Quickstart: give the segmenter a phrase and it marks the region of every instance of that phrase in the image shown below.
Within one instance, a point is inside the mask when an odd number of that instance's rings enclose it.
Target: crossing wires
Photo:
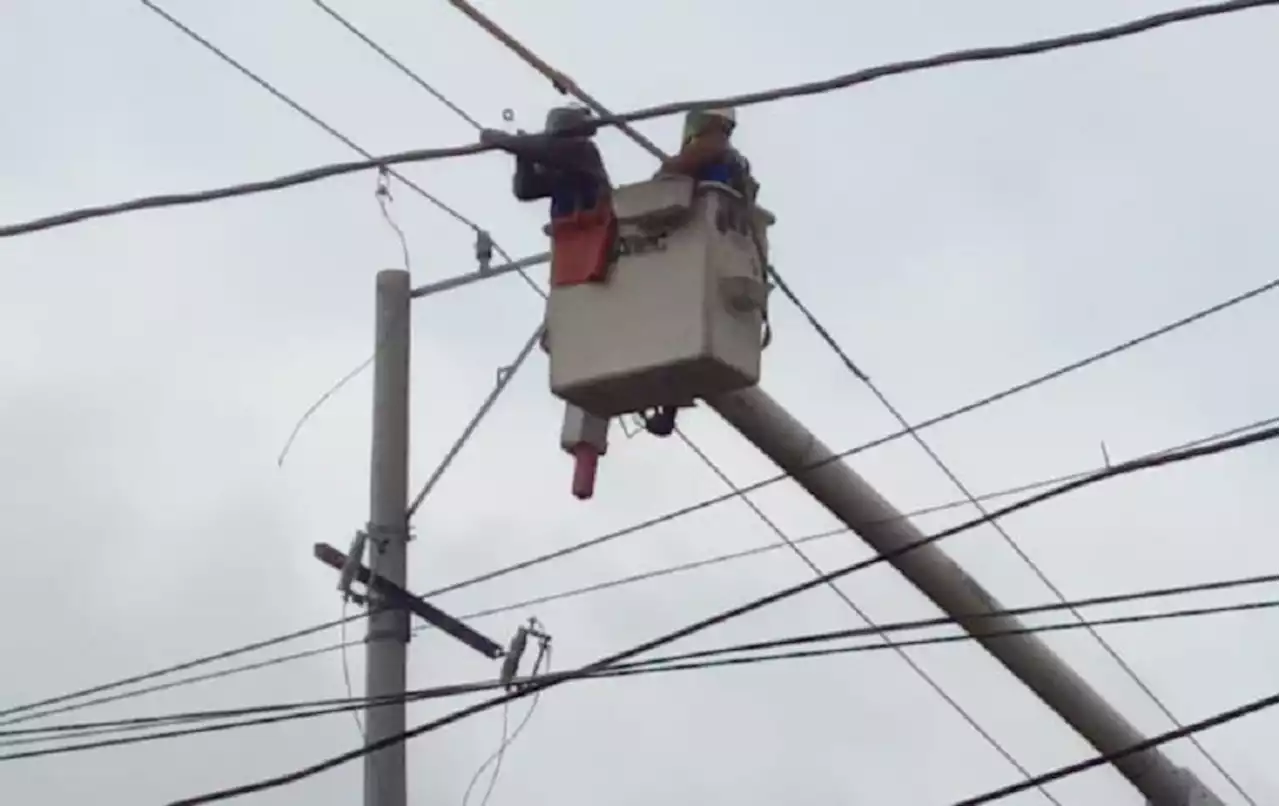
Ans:
[[[897,75],[954,65],[1027,56],[1137,35],[1169,25],[1276,4],[1279,0],[1229,0],[1220,3],[1190,6],[1099,29],[1011,45],[969,49],[872,67],[823,80],[714,99],[671,102],[597,120],[598,126],[617,126],[697,110],[732,106],[743,107],[835,91]],[[334,163],[265,180],[237,184],[195,192],[158,195],[94,207],[80,208],[16,224],[0,226],[0,238],[17,236],[94,219],[163,207],[190,205],[304,185],[351,173],[417,162],[456,158],[492,151],[493,147],[475,143],[449,147],[416,149],[341,163]]]
[[[0,750],[0,762],[126,745],[347,712],[373,704],[394,701],[417,702],[468,695],[557,677],[549,672],[516,677],[510,681],[490,680],[435,686],[395,695],[270,703],[217,710],[193,711],[89,722],[66,723],[0,731],[0,749],[118,734],[136,734],[125,739],[99,740],[83,744],[63,744],[31,750]],[[740,667],[766,663],[852,655],[910,646],[937,646],[974,640],[972,635],[952,632],[915,638],[895,638],[891,645],[872,643],[842,644],[846,641],[942,628],[953,629],[961,625],[957,620],[944,616],[884,623],[877,628],[859,628],[792,635],[647,658],[611,667],[589,678],[630,677],[658,673]],[[1053,603],[1012,608],[995,613],[973,615],[977,619],[1051,614],[1070,607],[1083,609],[1185,597],[1205,593],[1218,593],[1277,582],[1280,576],[1272,574],[1097,596],[1066,603]],[[1175,609],[1091,618],[1090,626],[1128,625],[1275,609],[1278,603],[1273,599],[1244,601],[1214,606],[1186,606]],[[1018,631],[995,631],[987,635],[1037,634],[1078,630],[1082,625],[1066,621],[1027,626]],[[282,715],[186,730],[135,735],[145,730],[270,715]]]
[[[1208,306],[1156,328],[996,391],[914,424],[915,430],[922,430],[978,410],[1010,397],[1079,371],[1213,316],[1229,311],[1280,286],[1280,281],[1273,281]],[[333,620],[147,672],[9,708],[0,711],[1,725],[68,710],[65,704],[117,689],[225,660],[254,651],[304,638],[338,626],[342,620]],[[425,595],[433,597],[468,587],[635,534],[734,498],[733,493],[711,497],[575,544],[442,587]],[[851,457],[907,436],[904,430],[885,435],[840,452],[839,458]],[[293,655],[238,667],[238,671],[247,671],[280,662],[308,657],[337,648],[332,646],[297,653]],[[786,472],[759,481],[742,488],[747,492],[761,489],[791,477]],[[1208,436],[1171,449],[1194,447],[1214,438]],[[220,676],[221,671],[187,679],[193,682]],[[164,690],[183,683],[178,681],[155,686],[150,690]],[[1233,436],[1242,429],[1233,429],[1215,437]],[[1259,427],[1272,424],[1273,419],[1253,424]],[[50,706],[64,706],[52,711],[40,710]],[[113,701],[122,697],[113,695],[102,700]],[[1025,490],[1014,488],[1003,493],[1015,493]],[[927,508],[912,514],[922,514],[935,508]],[[967,503],[967,499],[944,506]]]
[[[453,5],[500,40],[551,81],[560,91],[572,94],[592,107],[599,115],[612,116],[611,112],[564,74],[557,72],[525,46],[463,0],[449,0]],[[752,500],[745,496],[728,474],[682,429],[676,428],[676,434],[686,447],[723,482],[778,539],[796,555],[814,575],[821,575],[822,570],[790,536]],[[904,649],[896,648],[898,656],[980,736],[1025,777],[1030,777],[1030,772],[914,659]],[[313,0],[314,4],[421,87],[441,97],[426,81],[322,0]],[[833,582],[826,587],[863,622],[875,628],[875,623],[848,593]],[[632,127],[623,124],[621,128],[632,139],[661,160],[666,156],[659,148]],[[1045,798],[1058,806],[1062,805],[1051,793],[1041,790]],[[881,635],[886,644],[892,643],[887,635]]]
[[[972,529],[998,517],[1004,517],[1076,490],[1128,474],[1236,450],[1280,437],[1280,429],[1270,428],[1214,444],[1115,465],[1103,471],[1024,499],[904,546],[899,550],[854,563],[695,622],[659,637],[605,657],[548,681],[532,683],[516,692],[501,695],[462,709],[411,729],[283,775],[175,801],[169,806],[192,806],[219,801],[276,788],[303,780],[387,747],[433,731],[468,717],[574,679],[580,679],[730,620],[790,598],[827,582],[893,559],[946,538]],[[982,630],[969,623],[965,629],[981,638]]]

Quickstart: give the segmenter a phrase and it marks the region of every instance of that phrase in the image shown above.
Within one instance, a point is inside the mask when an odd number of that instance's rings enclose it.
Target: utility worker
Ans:
[[[542,135],[517,134],[488,129],[481,131],[481,142],[509,152],[517,158],[513,181],[513,194],[519,201],[550,200],[548,233],[551,237],[551,286],[555,287],[605,281],[617,239],[617,223],[612,204],[612,186],[599,149],[593,141],[596,128],[587,109],[570,105],[549,110]],[[608,421],[568,404],[561,446],[574,457],[573,495],[581,499],[592,497],[598,458],[605,452]]]
[[[616,222],[612,208],[612,187],[599,150],[593,141],[594,131],[589,110],[573,106],[554,108],[547,113],[545,133],[512,135],[499,130],[484,129],[481,134],[481,143],[495,146],[516,156],[516,168],[513,179],[513,195],[522,202],[550,198],[550,232],[552,239],[552,285],[557,286],[604,280],[616,234]]]
[[[736,113],[733,108],[690,111],[686,116],[682,134],[681,149],[675,156],[665,160],[657,175],[686,175],[700,182],[717,182],[733,188],[750,204],[755,201],[759,186],[752,176],[749,162],[731,145],[731,137],[736,125]],[[642,415],[646,430],[656,436],[667,436],[674,432],[677,406],[662,406],[655,413]]]
[[[754,202],[759,187],[752,176],[749,162],[732,146],[731,137],[736,126],[736,113],[733,108],[726,109],[696,110],[686,115],[682,136],[681,148],[678,154],[664,162],[659,174],[676,174],[689,176],[698,181],[714,181],[730,186],[750,202]]]

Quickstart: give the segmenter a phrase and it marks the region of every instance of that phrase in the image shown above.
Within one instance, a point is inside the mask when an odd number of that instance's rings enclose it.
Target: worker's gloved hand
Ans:
[[[488,146],[497,145],[510,139],[510,135],[506,132],[501,130],[485,128],[480,131],[480,144]]]

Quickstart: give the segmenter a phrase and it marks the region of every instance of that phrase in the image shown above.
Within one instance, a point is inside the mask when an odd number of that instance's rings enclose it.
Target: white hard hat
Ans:
[[[732,108],[717,108],[713,109],[698,109],[688,112],[685,118],[683,138],[687,141],[701,133],[709,121],[717,120],[727,125],[727,130],[732,131],[736,126],[736,111]]]
[[[703,113],[708,116],[720,118],[731,124],[736,124],[736,110],[732,108],[722,108],[718,109],[712,109],[704,110]]]

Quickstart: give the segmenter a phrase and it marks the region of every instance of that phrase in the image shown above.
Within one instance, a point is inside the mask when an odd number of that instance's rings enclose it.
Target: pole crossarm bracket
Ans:
[[[490,659],[497,659],[505,654],[504,648],[492,640],[455,618],[379,575],[373,574],[368,567],[358,563],[355,567],[354,578],[365,585],[367,589],[380,595],[385,605],[410,612],[464,644]],[[313,548],[314,556],[322,562],[338,571],[348,563],[348,556],[334,547],[325,543],[316,543]]]

